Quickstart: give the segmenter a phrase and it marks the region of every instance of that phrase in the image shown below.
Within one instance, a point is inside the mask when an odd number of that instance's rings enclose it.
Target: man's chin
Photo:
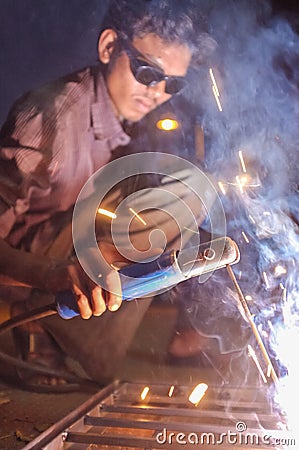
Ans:
[[[135,112],[131,112],[125,115],[124,116],[125,119],[130,122],[138,122],[144,118],[148,113],[143,113],[137,112],[133,111]]]

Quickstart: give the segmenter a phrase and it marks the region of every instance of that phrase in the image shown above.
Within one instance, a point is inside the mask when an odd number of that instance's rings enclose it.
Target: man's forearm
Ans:
[[[2,239],[0,239],[0,284],[17,285],[24,285],[39,288],[44,290],[47,289],[48,277],[49,272],[53,269],[53,261],[45,255],[37,255],[13,248]]]

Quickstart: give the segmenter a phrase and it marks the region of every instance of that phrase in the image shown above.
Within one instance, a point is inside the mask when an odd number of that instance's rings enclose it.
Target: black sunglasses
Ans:
[[[147,62],[145,56],[141,53],[131,44],[127,38],[119,37],[119,42],[121,47],[126,53],[129,58],[130,62],[130,68],[135,79],[140,83],[147,86],[154,86],[160,82],[164,80],[166,84],[165,88],[165,92],[171,95],[177,94],[185,87],[187,83],[185,77],[175,76],[168,76],[160,69]]]

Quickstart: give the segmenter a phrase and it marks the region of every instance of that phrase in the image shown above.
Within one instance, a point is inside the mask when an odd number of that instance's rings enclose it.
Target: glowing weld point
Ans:
[[[136,217],[142,224],[146,226],[147,225],[146,223],[141,217],[133,208],[129,208],[129,209]]]
[[[145,387],[144,387],[143,391],[142,391],[140,396],[142,400],[146,400],[145,399],[147,396],[149,392],[150,388],[147,386]]]
[[[201,383],[197,385],[191,393],[189,397],[189,401],[195,405],[196,406],[197,406],[205,394],[208,388],[208,385],[204,383]]]
[[[246,168],[243,156],[241,149],[238,153],[242,168],[243,172],[246,173],[246,171],[247,173]]]
[[[242,231],[242,234],[244,239],[246,243],[249,243],[249,240],[246,234],[244,234],[246,233]]]
[[[224,184],[220,181],[219,180],[218,185],[220,189],[224,196],[225,194],[226,196],[226,191],[224,187]]]
[[[175,386],[173,385],[172,385],[169,390],[168,395],[170,397],[172,397],[174,390]]]
[[[263,272],[263,276],[265,283],[267,289],[271,288],[270,287],[268,279],[266,272]]]
[[[116,219],[116,217],[117,217],[115,213],[111,212],[108,210],[102,208],[98,208],[97,212],[102,215],[106,216],[112,219]]]
[[[255,352],[251,346],[251,345],[248,344],[248,348],[249,356],[252,357],[253,361],[254,361],[261,376],[265,384],[266,382],[267,384],[267,380],[263,372],[259,362],[258,360]],[[272,367],[271,370],[272,372]]]

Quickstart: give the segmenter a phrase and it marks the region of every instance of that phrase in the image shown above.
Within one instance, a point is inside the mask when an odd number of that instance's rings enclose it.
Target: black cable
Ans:
[[[36,320],[53,315],[57,314],[56,308],[54,303],[49,305],[43,306],[16,316],[0,324],[0,334],[1,334],[19,326],[23,325],[34,320]]]
[[[26,387],[41,392],[67,392],[85,387],[85,388],[98,387],[97,383],[89,379],[79,377],[47,367],[29,362],[10,355],[4,352],[0,351],[0,359],[5,362],[16,367],[17,368],[29,370],[34,372],[58,378],[62,378],[70,383],[69,385],[44,386],[25,383]],[[57,314],[55,304],[52,304],[44,306],[28,311],[12,318],[0,324],[0,334],[4,333],[29,322]]]

